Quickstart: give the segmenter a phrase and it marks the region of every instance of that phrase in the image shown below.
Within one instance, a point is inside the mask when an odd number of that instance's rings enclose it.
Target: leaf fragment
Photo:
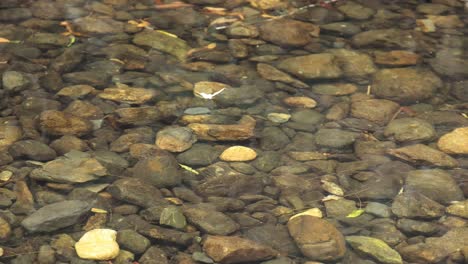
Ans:
[[[180,164],[179,165],[180,167],[188,171],[197,175],[199,174],[199,172],[192,168],[186,165]]]
[[[96,213],[105,214],[109,213],[107,211],[99,208],[91,208],[91,212]]]
[[[364,213],[366,211],[363,209],[359,209],[355,210],[350,213],[345,217],[349,218],[354,218],[358,217]]]

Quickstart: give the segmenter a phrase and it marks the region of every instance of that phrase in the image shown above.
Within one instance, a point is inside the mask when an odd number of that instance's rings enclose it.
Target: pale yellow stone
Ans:
[[[109,229],[94,229],[84,234],[79,241],[75,244],[75,248],[77,253],[79,257],[83,259],[100,260],[108,260],[113,259],[118,256],[119,252],[119,246],[116,240],[117,232],[113,230]]]
[[[291,115],[283,113],[269,113],[267,116],[268,120],[269,120],[275,123],[284,123],[288,121],[291,117]]]
[[[257,157],[257,153],[254,150],[247,147],[241,146],[232,146],[234,147],[230,147],[223,152],[220,156],[220,159],[224,161],[249,161],[254,159]]]
[[[462,127],[454,130],[442,136],[439,140],[437,144],[438,148],[442,151],[446,153],[453,154],[468,154],[468,127]]]

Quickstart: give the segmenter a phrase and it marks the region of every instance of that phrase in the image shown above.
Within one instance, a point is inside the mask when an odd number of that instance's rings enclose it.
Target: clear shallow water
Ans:
[[[134,259],[140,263],[238,263],[302,263],[320,260],[333,263],[402,263],[464,263],[467,253],[457,250],[466,243],[467,116],[466,9],[462,1],[334,1],[326,4],[307,1],[282,1],[188,1],[184,3],[156,3],[152,1],[7,1],[0,2],[0,72],[2,76],[0,142],[0,238],[4,263],[74,263],[84,256],[71,247],[87,231],[104,228],[116,230],[121,252],[115,264]],[[112,242],[96,244],[98,254],[116,245]],[[114,259],[117,251],[100,259]],[[231,256],[219,253],[233,251]]]

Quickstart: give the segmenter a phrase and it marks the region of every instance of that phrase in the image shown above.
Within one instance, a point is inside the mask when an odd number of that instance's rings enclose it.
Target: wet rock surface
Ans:
[[[0,2],[0,262],[5,264],[54,263],[178,264],[213,263],[286,264],[339,263],[467,263],[468,180],[468,68],[466,50],[468,11],[464,0],[405,1],[367,0],[346,1],[256,0],[127,1],[4,0]]]

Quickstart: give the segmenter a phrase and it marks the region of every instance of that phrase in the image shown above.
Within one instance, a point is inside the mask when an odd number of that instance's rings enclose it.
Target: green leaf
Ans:
[[[181,164],[179,164],[180,167],[188,171],[197,175],[199,174],[199,172],[192,168],[188,166]]]
[[[358,209],[353,211],[345,217],[349,218],[354,218],[358,217],[364,213],[366,211],[363,209]]]
[[[67,47],[71,47],[76,41],[76,37],[72,35],[70,35],[70,41],[67,46]]]

